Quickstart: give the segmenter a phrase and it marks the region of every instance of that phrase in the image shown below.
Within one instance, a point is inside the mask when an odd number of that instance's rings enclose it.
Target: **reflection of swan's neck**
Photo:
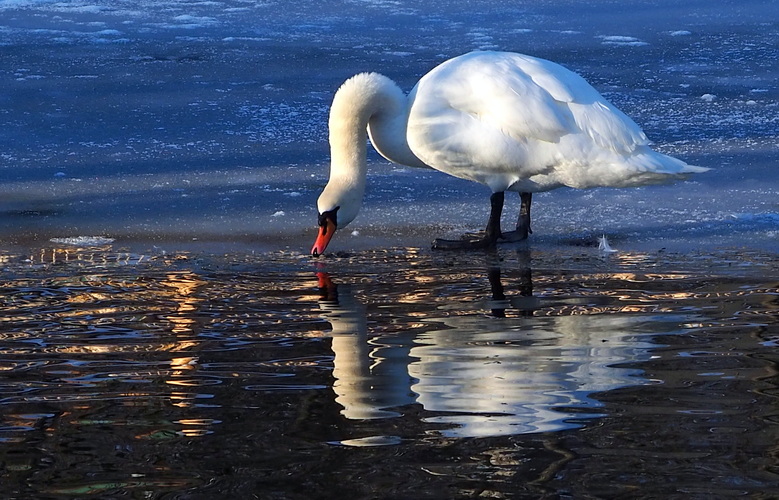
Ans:
[[[395,345],[384,346],[368,336],[367,317],[366,307],[355,298],[348,287],[338,287],[337,301],[320,301],[320,308],[325,311],[324,317],[332,324],[332,349],[334,354],[333,387],[336,397],[336,402],[343,406],[342,414],[348,419],[372,419],[399,416],[396,412],[384,409],[412,403],[414,399],[410,392],[410,384],[407,367],[408,363],[407,353],[410,348]]]

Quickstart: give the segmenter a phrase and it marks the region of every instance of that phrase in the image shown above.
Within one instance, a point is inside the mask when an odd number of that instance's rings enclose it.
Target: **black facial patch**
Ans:
[[[318,225],[326,229],[328,220],[332,221],[337,228],[337,212],[340,207],[336,207],[335,209],[328,211],[324,212],[318,216]]]

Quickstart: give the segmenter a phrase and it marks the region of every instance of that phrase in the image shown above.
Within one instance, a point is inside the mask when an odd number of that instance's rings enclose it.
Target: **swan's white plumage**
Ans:
[[[486,184],[494,191],[540,192],[563,186],[586,188],[602,186],[625,187],[665,182],[708,169],[693,166],[650,149],[647,138],[638,125],[604,98],[580,76],[552,62],[520,54],[497,52],[473,52],[446,61],[425,75],[407,96],[389,79],[375,73],[360,74],[345,82],[334,98],[329,124],[332,160],[330,180],[318,202],[320,214],[338,207],[338,227],[343,227],[356,217],[365,186],[366,160],[365,129],[375,147],[389,161],[420,167],[428,166],[454,176]]]
[[[579,188],[602,186],[626,187],[666,181],[671,176],[703,170],[650,150],[646,137],[637,124],[606,100],[580,76],[552,62],[518,54],[494,52],[474,52],[445,62],[423,77],[412,92],[407,137],[412,151],[423,161],[440,171],[489,185],[493,191],[511,190],[533,192],[564,186]]]

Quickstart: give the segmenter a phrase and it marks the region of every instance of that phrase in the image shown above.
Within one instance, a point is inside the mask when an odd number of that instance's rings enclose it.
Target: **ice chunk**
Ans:
[[[608,241],[605,235],[602,235],[599,239],[599,247],[598,247],[601,252],[608,253],[613,253],[618,251],[616,250],[611,247],[610,246]]]

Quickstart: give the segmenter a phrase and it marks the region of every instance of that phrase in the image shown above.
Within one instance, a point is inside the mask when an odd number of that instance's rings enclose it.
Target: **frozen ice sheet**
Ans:
[[[779,55],[776,49],[779,7],[758,0],[702,6],[661,0],[643,8],[606,2],[541,1],[528,5],[504,2],[438,0],[421,4],[410,2],[252,1],[176,2],[77,0],[73,2],[10,0],[0,2],[0,130],[0,239],[9,244],[43,244],[51,238],[101,234],[121,244],[134,241],[163,241],[180,246],[194,241],[241,242],[251,246],[309,248],[316,218],[315,201],[327,178],[327,114],[331,96],[346,77],[361,71],[382,71],[408,90],[426,71],[447,58],[479,47],[512,50],[552,59],[578,72],[642,126],[659,150],[714,169],[684,184],[635,190],[555,191],[534,198],[534,243],[596,245],[602,233],[615,248],[677,245],[776,245],[779,138]],[[487,193],[483,187],[430,172],[391,166],[372,152],[369,188],[361,216],[333,242],[334,249],[394,245],[426,246],[433,237],[481,229],[487,216]],[[505,224],[512,224],[517,200],[509,200]]]

